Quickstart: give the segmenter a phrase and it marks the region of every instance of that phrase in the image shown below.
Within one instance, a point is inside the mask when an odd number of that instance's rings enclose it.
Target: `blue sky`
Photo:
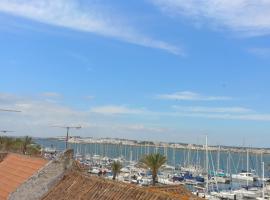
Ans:
[[[165,0],[115,1],[102,0],[98,1],[70,0],[1,0],[0,5],[0,108],[14,108],[23,111],[22,113],[0,113],[1,129],[13,129],[15,135],[51,136],[61,135],[63,131],[49,126],[60,125],[80,124],[85,128],[72,134],[99,137],[115,137],[183,142],[193,142],[202,141],[203,135],[208,134],[212,144],[225,144],[242,145],[244,140],[246,145],[255,146],[268,146],[270,123],[269,92],[270,36],[270,3],[259,0],[251,5],[248,0],[222,1],[208,0],[201,2],[182,0]]]

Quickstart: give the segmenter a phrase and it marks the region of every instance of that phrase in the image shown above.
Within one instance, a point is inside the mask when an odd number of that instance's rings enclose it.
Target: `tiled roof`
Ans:
[[[7,199],[8,195],[12,192],[20,185],[24,182],[36,172],[43,166],[47,163],[47,161],[43,159],[39,158],[35,158],[22,155],[12,154],[8,154],[0,164],[0,199],[2,200]]]
[[[83,200],[141,200],[182,200],[199,199],[186,190],[183,186],[161,187],[154,188],[152,187],[149,188],[139,187],[138,186],[120,182],[108,180],[102,178],[90,176],[77,172],[69,172],[42,200],[74,200],[78,199]]]

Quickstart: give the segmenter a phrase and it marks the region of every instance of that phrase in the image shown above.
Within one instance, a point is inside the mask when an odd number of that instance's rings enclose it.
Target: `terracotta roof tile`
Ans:
[[[101,178],[90,176],[76,172],[70,172],[64,176],[62,180],[43,197],[43,200],[73,200],[77,199],[84,200],[142,200],[186,200],[190,199],[197,200],[201,199],[193,195],[182,186],[155,187],[146,188],[120,182],[107,180]]]
[[[7,199],[8,195],[12,192],[20,185],[24,182],[30,177],[47,163],[47,161],[43,159],[38,158],[34,158],[26,156],[14,154],[8,154],[0,164],[0,199],[2,200]]]

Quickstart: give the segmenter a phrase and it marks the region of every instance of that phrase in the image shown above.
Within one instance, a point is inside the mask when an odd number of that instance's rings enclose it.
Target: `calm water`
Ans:
[[[205,166],[205,151],[200,151],[184,149],[179,149],[159,147],[145,146],[134,146],[114,144],[69,144],[69,147],[73,148],[75,153],[78,153],[83,155],[88,154],[92,155],[96,154],[112,158],[116,158],[121,156],[130,161],[130,151],[132,151],[132,160],[137,161],[145,154],[159,152],[167,157],[167,163],[174,166],[179,165],[184,166],[190,164],[197,164],[203,167]],[[219,164],[221,169],[225,170],[225,172],[232,173],[237,173],[247,168],[247,157],[246,153],[230,153],[220,152],[220,160]],[[263,155],[259,154],[249,154],[249,169],[253,169],[256,171],[257,175],[261,176],[261,162],[264,161],[265,163],[265,176],[269,177],[270,155],[268,154]],[[59,150],[65,150],[65,142],[60,140],[52,139],[35,139],[35,141],[43,147],[53,147]],[[209,168],[212,170],[217,168],[217,164],[218,152],[209,152]]]

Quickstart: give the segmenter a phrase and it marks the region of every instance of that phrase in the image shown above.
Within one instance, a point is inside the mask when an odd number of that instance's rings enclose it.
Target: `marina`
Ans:
[[[158,176],[158,183],[164,185],[184,185],[196,195],[209,199],[254,199],[267,197],[268,193],[268,181],[269,173],[265,166],[269,166],[270,156],[265,149],[260,151],[249,149],[242,150],[238,152],[227,150],[227,152],[218,148],[209,147],[205,144],[201,149],[197,148],[190,148],[194,145],[187,145],[179,147],[177,144],[169,144],[165,143],[156,145],[151,142],[143,142],[113,139],[95,139],[71,138],[68,143],[69,147],[74,149],[75,159],[84,166],[90,174],[98,176],[103,176],[109,179],[112,179],[111,165],[113,161],[118,161],[122,163],[123,167],[117,179],[121,181],[142,186],[147,186],[151,185],[151,171],[140,167],[140,159],[145,155],[156,153],[164,155],[167,159],[166,164],[161,167]],[[57,138],[58,139],[35,139],[47,151],[51,150],[60,151],[65,148],[65,140]]]

